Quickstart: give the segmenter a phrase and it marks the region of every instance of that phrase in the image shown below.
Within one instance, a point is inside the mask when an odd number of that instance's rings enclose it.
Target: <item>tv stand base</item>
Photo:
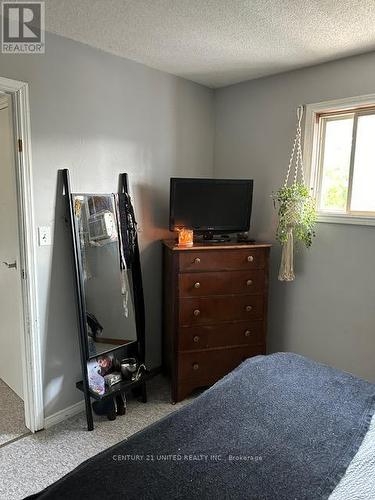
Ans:
[[[220,234],[222,235],[215,234],[211,232],[205,232],[204,234],[200,235],[195,238],[195,241],[199,243],[216,243],[229,242],[230,240],[230,236],[226,234]]]

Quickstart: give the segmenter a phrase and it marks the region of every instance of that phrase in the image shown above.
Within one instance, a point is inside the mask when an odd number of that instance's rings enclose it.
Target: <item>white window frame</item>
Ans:
[[[345,98],[306,105],[306,114],[304,138],[304,156],[305,176],[316,197],[320,196],[321,174],[321,163],[318,158],[319,154],[319,144],[321,140],[319,137],[319,119],[320,115],[325,113],[340,114],[344,112],[352,112],[360,110],[360,114],[366,114],[371,107],[374,113],[375,103],[375,94]],[[359,212],[343,213],[320,211],[317,218],[318,222],[349,224],[366,225],[375,226],[375,215],[372,213]],[[351,190],[352,179],[353,157],[351,160],[351,169],[348,189]],[[355,118],[353,125],[353,136],[355,141],[357,119]],[[352,149],[352,154],[354,151],[355,143]]]

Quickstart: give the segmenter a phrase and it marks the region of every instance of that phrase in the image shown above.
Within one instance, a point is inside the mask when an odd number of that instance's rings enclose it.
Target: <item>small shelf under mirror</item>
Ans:
[[[136,388],[140,386],[145,382],[149,380],[160,373],[161,369],[160,368],[156,368],[142,374],[137,381],[124,380],[112,386],[107,388],[105,393],[102,396],[90,390],[90,397],[96,400],[102,400],[107,398],[112,397],[119,392],[125,392]],[[83,380],[76,383],[76,388],[84,392],[83,384]]]

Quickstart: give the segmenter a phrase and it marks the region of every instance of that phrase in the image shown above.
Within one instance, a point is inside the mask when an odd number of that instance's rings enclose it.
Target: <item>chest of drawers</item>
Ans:
[[[172,401],[177,402],[183,399],[196,388],[212,385],[248,357],[266,353],[266,334],[268,291],[269,244],[238,244],[228,243],[216,245],[196,245],[188,249],[179,248],[174,241],[166,240],[163,244],[163,366],[164,372],[170,375],[172,384]]]

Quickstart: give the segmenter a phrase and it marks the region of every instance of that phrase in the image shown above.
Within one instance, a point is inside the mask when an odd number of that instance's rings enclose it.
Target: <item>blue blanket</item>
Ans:
[[[357,451],[368,428],[375,404],[375,385],[345,373],[294,354],[279,353],[273,355],[252,357],[187,406],[82,464],[71,473],[33,498],[48,499],[180,499],[265,499],[274,500],[309,499],[326,499],[333,490]],[[87,439],[95,439],[95,434],[90,434]]]

